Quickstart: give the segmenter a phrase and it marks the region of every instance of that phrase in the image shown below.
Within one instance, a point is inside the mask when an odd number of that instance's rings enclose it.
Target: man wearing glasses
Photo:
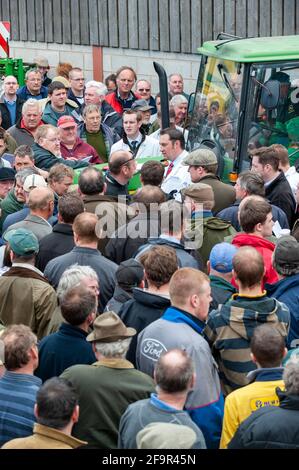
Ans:
[[[151,112],[150,124],[151,123],[153,123],[157,117],[157,112],[156,103],[154,98],[151,94],[151,84],[149,81],[145,80],[138,80],[136,84],[136,92],[140,95],[142,99],[147,101],[148,105],[152,107]]]
[[[123,113],[124,109],[130,109],[134,101],[140,98],[139,94],[135,94],[131,91],[137,78],[135,71],[131,67],[123,66],[116,73],[116,79],[117,87],[116,91],[107,95],[105,99],[107,103],[111,105],[115,111],[121,114]]]
[[[75,102],[78,106],[81,109],[84,104],[85,81],[85,80],[82,69],[77,67],[72,69],[69,73],[70,88],[68,91],[68,98]]]

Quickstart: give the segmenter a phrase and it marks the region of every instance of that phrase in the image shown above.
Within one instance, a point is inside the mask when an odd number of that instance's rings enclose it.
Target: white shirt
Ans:
[[[141,158],[160,156],[161,154],[160,148],[159,141],[155,140],[150,137],[146,136],[145,140],[142,142],[138,149],[137,156],[136,154],[136,159]],[[128,144],[124,143],[123,139],[120,140],[111,146],[110,156],[113,152],[117,151],[122,150],[130,151],[130,148]],[[137,140],[139,139],[135,139],[133,140]]]
[[[187,144],[189,132],[186,128],[185,131],[183,128],[179,126],[175,126],[176,129],[182,132],[184,136],[185,142]],[[150,133],[150,137],[159,140],[160,138],[161,128],[159,128],[159,129],[151,134]]]
[[[183,165],[182,163],[184,159],[188,156],[188,152],[184,150],[173,162],[174,166],[173,166],[172,170],[168,176],[166,176],[168,168],[165,169],[165,173],[164,180],[161,186],[161,188],[165,193],[169,194],[174,191],[176,191],[174,198],[181,202],[181,196],[180,191],[185,188],[191,184],[191,179],[189,171],[188,172],[189,166],[187,165]]]
[[[289,168],[289,169],[286,173],[285,171],[285,176],[288,181],[291,188],[294,196],[296,200],[296,193],[297,187],[299,183],[299,173],[297,173],[296,168],[293,166]]]

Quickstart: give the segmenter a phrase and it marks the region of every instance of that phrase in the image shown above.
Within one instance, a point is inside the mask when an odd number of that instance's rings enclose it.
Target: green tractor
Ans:
[[[202,147],[210,148],[215,151],[219,164],[219,175],[223,181],[235,181],[238,173],[250,167],[249,154],[256,148],[277,143],[284,145],[288,149],[291,165],[299,158],[299,41],[297,36],[254,38],[243,38],[221,33],[215,41],[206,42],[199,49],[201,60],[196,89],[192,97],[193,107],[189,129],[188,146],[189,151]],[[161,88],[162,73],[158,71]]]

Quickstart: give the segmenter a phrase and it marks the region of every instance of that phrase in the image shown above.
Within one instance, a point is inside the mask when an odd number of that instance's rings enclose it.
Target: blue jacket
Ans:
[[[176,348],[184,349],[194,361],[196,376],[196,381],[192,391],[188,396],[185,408],[191,418],[201,429],[205,438],[207,448],[218,448],[221,434],[224,402],[217,370],[217,366],[211,354],[208,344],[202,336],[202,331],[205,324],[190,314],[174,307],[169,307],[160,319],[150,324],[139,334],[136,357],[138,369],[152,376],[154,367],[161,354],[165,351]]]
[[[297,347],[299,344],[299,274],[284,278],[273,284],[266,284],[265,288],[267,289],[268,296],[273,297],[283,303],[289,308],[290,312],[290,328],[287,339],[287,345],[288,349]],[[298,342],[292,344],[296,339]]]
[[[30,98],[40,100],[48,97],[48,91],[47,87],[43,86],[41,86],[40,94],[38,95],[32,95],[29,91],[26,85],[24,85],[24,86],[18,89],[17,92],[17,96],[19,96],[22,100],[26,101]]]
[[[44,382],[55,376],[59,376],[68,368],[77,364],[93,364],[96,360],[92,347],[90,342],[86,341],[87,334],[84,330],[66,323],[62,323],[58,332],[45,337],[39,342],[39,365],[34,374]]]

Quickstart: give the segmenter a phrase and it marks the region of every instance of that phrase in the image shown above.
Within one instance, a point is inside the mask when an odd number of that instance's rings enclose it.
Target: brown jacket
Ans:
[[[22,264],[17,268],[12,268],[0,277],[0,320],[6,326],[10,324],[23,324],[29,326],[39,339],[45,336],[47,328],[53,312],[57,304],[57,299],[55,291],[38,270],[34,271]]]
[[[229,207],[235,202],[236,198],[234,187],[228,184],[221,182],[219,178],[212,174],[208,174],[201,178],[200,183],[207,184],[213,188],[214,193],[215,205],[212,211],[216,214],[225,208]]]
[[[86,443],[88,442],[82,441],[64,433],[53,428],[48,427],[40,424],[34,424],[33,435],[25,438],[20,438],[14,439],[6,443],[1,449],[74,449],[80,446],[88,444]]]

